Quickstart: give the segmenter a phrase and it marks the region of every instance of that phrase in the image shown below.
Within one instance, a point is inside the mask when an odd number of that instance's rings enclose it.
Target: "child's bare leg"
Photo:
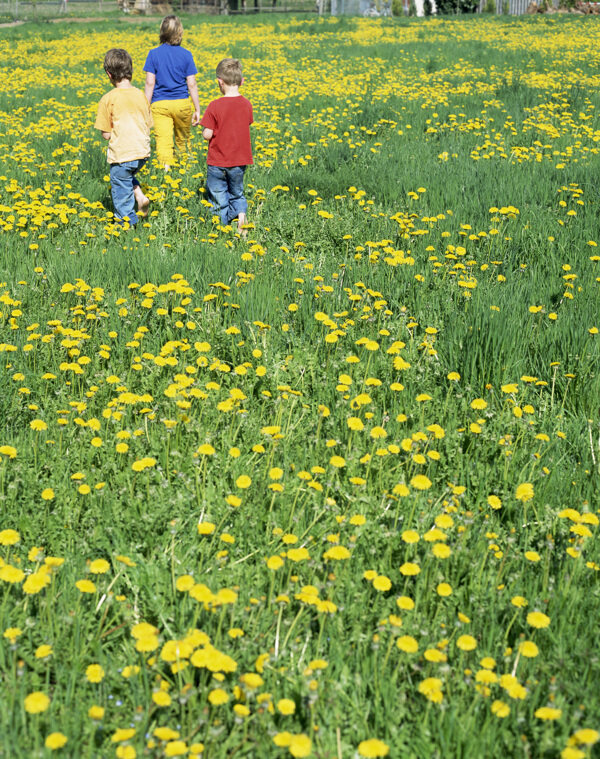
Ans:
[[[238,231],[244,239],[247,235],[247,230],[243,228],[247,221],[246,214],[244,213],[239,213],[237,221],[238,225]]]
[[[133,190],[135,199],[137,203],[138,214],[144,216],[149,206],[150,200],[143,192],[140,185],[135,185]]]

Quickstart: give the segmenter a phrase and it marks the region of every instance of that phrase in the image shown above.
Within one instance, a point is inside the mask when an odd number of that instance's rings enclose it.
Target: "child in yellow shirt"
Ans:
[[[152,125],[152,118],[149,106],[144,93],[131,85],[133,68],[131,56],[125,50],[116,48],[108,51],[105,56],[104,67],[114,89],[103,96],[99,103],[95,126],[108,141],[107,159],[110,166],[111,191],[115,216],[119,222],[128,221],[132,227],[138,222],[138,214],[145,215],[150,200],[145,196],[135,175],[145,163],[150,155],[150,129]],[[137,200],[137,215],[134,207]]]

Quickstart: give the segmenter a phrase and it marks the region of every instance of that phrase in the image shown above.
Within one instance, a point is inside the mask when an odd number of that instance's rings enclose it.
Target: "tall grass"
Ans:
[[[133,231],[114,228],[102,146],[92,129],[95,104],[104,90],[101,55],[116,43],[132,50],[139,86],[145,51],[156,42],[156,29],[115,23],[9,30],[0,46],[6,70],[0,89],[1,355],[0,431],[0,756],[264,756],[592,756],[599,721],[597,552],[599,445],[597,197],[598,24],[595,19],[377,21],[241,18],[187,18],[184,42],[196,55],[202,104],[217,96],[213,65],[228,53],[244,55],[245,93],[254,102],[254,165],[247,173],[250,227],[245,238],[218,223],[203,199],[205,148],[195,133],[190,160],[167,175],[152,160],[142,174],[152,214]]]

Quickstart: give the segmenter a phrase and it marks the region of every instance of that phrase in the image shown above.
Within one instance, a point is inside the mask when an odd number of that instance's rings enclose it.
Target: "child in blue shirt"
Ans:
[[[174,162],[173,141],[174,135],[177,152],[181,154],[187,153],[191,126],[198,125],[200,118],[200,110],[197,85],[195,76],[197,71],[191,52],[181,46],[183,27],[179,18],[171,14],[163,19],[160,29],[160,46],[149,51],[144,67],[146,73],[145,94],[151,106],[155,130],[157,158],[167,171]]]

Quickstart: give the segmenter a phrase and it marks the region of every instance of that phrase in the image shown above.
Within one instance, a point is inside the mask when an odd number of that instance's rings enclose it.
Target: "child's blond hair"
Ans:
[[[183,37],[183,27],[182,23],[178,17],[174,15],[169,15],[163,18],[160,29],[159,36],[161,44],[165,43],[171,45],[176,46],[180,45]]]
[[[216,77],[228,85],[241,85],[243,79],[241,63],[238,59],[228,58],[220,61],[216,69]]]

